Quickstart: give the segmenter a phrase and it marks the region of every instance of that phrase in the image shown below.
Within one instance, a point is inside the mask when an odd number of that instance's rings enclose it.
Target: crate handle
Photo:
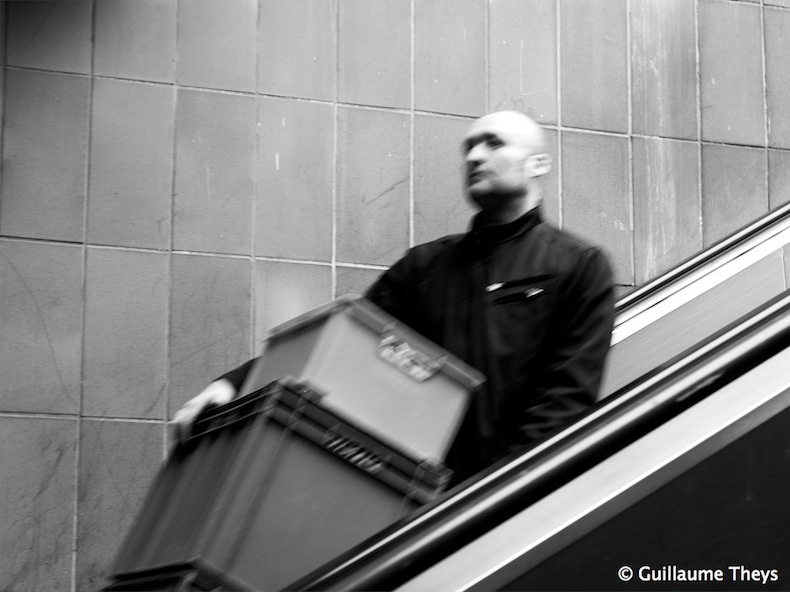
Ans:
[[[444,364],[445,359],[441,358],[437,360],[411,346],[405,339],[396,335],[385,328],[381,335],[381,340],[378,347],[378,355],[389,363],[417,381],[422,382],[432,377]]]

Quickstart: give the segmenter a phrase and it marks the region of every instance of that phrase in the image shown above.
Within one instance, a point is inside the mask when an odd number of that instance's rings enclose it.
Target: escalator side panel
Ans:
[[[786,409],[542,563],[499,589],[508,590],[612,590],[637,588],[641,590],[786,590],[790,588],[790,508],[787,496],[790,476],[790,409]],[[618,569],[626,565],[636,572],[629,584],[618,577]],[[705,574],[679,575],[671,566],[685,570],[712,570]],[[698,581],[690,582],[677,579],[690,577]],[[755,569],[761,574],[755,579]]]
[[[706,336],[710,335],[758,307],[786,289],[783,250],[778,250],[710,289],[630,336],[611,346],[601,392],[602,398],[611,394],[693,346]]]
[[[540,565],[676,478],[790,407],[790,350],[784,350],[666,423],[548,495],[421,573],[397,589],[402,591],[441,590],[495,590],[519,582]],[[608,589],[634,589],[633,585],[618,588],[610,585]],[[582,580],[581,587],[590,587]]]

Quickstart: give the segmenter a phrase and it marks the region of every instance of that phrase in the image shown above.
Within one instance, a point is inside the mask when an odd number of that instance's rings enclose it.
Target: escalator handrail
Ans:
[[[787,291],[684,355],[638,384],[616,393],[568,427],[503,465],[494,468],[474,482],[462,485],[409,521],[398,524],[368,542],[364,548],[358,548],[295,583],[288,589],[333,590],[389,589],[400,584],[517,512],[552,489],[567,481],[669,418],[736,378],[790,344],[790,291]]]
[[[709,248],[689,258],[671,270],[652,280],[618,300],[616,304],[616,311],[620,317],[633,308],[649,308],[655,302],[662,299],[668,287],[724,259],[729,260],[735,259],[751,248],[753,241],[761,235],[770,230],[775,234],[786,227],[790,227],[790,203],[787,203],[718,242]]]

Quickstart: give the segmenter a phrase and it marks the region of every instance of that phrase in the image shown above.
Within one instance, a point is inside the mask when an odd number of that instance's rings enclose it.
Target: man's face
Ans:
[[[522,118],[508,112],[501,112],[486,116],[474,122],[464,138],[462,145],[462,151],[464,155],[465,181],[469,197],[479,206],[484,209],[495,207],[499,202],[515,198],[526,197],[530,180],[537,174],[532,164],[538,130],[526,118]]]

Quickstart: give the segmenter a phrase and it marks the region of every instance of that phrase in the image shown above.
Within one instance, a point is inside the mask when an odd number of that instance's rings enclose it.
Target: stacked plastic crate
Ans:
[[[484,377],[363,299],[344,297],[273,330],[265,342],[264,353],[246,381],[239,398],[202,416],[195,426],[192,437],[175,451],[155,480],[142,509],[115,562],[110,590],[273,590],[293,587],[299,580],[440,495],[452,475],[442,464],[475,390],[482,384]]]

